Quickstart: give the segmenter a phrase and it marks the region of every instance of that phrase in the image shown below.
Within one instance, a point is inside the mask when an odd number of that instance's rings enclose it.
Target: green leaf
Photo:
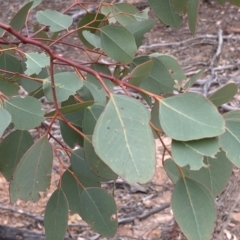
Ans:
[[[16,166],[22,157],[28,149],[32,146],[34,142],[32,137],[31,136],[28,132],[29,131],[22,131],[16,130],[3,139],[3,140],[0,144],[0,154],[1,158],[0,163],[0,170],[3,175],[6,179],[8,181],[10,181]]]
[[[83,137],[78,133],[67,125],[64,121],[60,121],[60,130],[62,137],[64,141],[69,147],[73,148],[77,146],[83,146]],[[80,127],[76,126],[75,127],[80,131],[82,131],[82,129]]]
[[[92,144],[90,141],[92,140],[91,136],[88,136],[88,140],[86,139],[84,139],[84,151],[86,159],[86,161],[88,161],[91,167],[91,171],[97,175],[98,176],[104,179],[113,180],[117,179],[118,176],[110,169],[108,165],[105,164],[99,157],[96,153]]]
[[[193,36],[194,35],[195,35],[197,23],[198,12],[200,3],[200,0],[188,0],[187,6],[188,22],[189,28]]]
[[[230,3],[237,6],[240,6],[240,0],[229,0]]]
[[[0,69],[12,72],[14,74],[5,74],[6,77],[11,78],[12,78],[19,73],[23,73],[22,65],[21,64],[19,60],[11,55],[5,53],[0,55]]]
[[[90,82],[86,81],[84,81],[84,85],[90,92],[93,97],[96,104],[99,105],[104,106],[106,105],[107,95],[104,89],[100,89],[100,91],[97,87],[97,86]]]
[[[69,171],[73,172],[71,167],[67,169],[62,176],[61,183],[61,188],[65,195],[66,196],[69,208],[72,214],[78,213],[80,216],[80,198],[83,190],[80,186],[77,181]]]
[[[217,138],[205,138],[207,139],[203,139],[191,141],[186,142],[173,140],[172,143],[172,154],[173,160],[181,167],[185,167],[183,166],[189,165],[191,170],[198,170],[203,167],[206,166],[203,161],[203,157],[206,156],[214,157],[215,155],[218,151],[219,147]]]
[[[93,105],[88,107],[87,107],[84,112],[84,118],[82,124],[82,126],[84,134],[88,135],[92,135],[97,121],[102,112],[103,112],[104,108],[105,107],[97,105]]]
[[[170,93],[173,92],[174,86],[174,80],[170,74],[168,69],[166,67],[163,62],[158,59],[154,58],[154,63],[149,76],[149,77],[139,86],[145,90],[149,91],[156,94],[166,93]]]
[[[91,226],[93,230],[106,237],[113,237],[116,232],[118,223],[117,220],[117,210],[115,202],[112,196],[108,194],[106,190],[99,188],[88,188],[83,191],[81,198],[81,216],[83,220],[87,222]]]
[[[152,108],[151,115],[151,122],[154,126],[159,132],[163,132],[159,119],[159,103],[160,102],[156,101],[153,106]],[[158,137],[156,134],[154,128],[153,131],[155,138],[159,138]]]
[[[182,1],[176,0],[171,0],[171,4],[175,12],[180,14],[184,13],[188,2],[188,0],[180,0]]]
[[[87,39],[83,36],[83,32],[85,31],[89,31],[90,33],[95,34],[97,33],[97,28],[98,28],[102,25],[103,25],[107,24],[107,20],[103,20],[106,19],[105,15],[98,13],[86,13],[85,15],[80,21],[78,25],[79,30],[78,31],[78,36],[79,38],[85,46],[91,49],[96,48],[91,43],[87,41]]]
[[[61,13],[54,10],[55,11],[52,11],[48,9],[44,10],[46,11],[38,11],[36,15],[37,20],[39,23],[50,27],[50,31],[52,32],[56,32],[61,31],[67,29],[71,26],[73,21],[72,17]]]
[[[176,184],[172,197],[172,207],[175,218],[182,231],[188,239],[201,240],[206,240],[211,238],[214,229],[216,216],[216,212],[213,197],[207,188],[195,181],[191,179],[185,178],[180,178]]]
[[[164,161],[164,168],[168,176],[174,184],[177,182],[180,177],[180,173],[178,168],[176,164],[173,160],[169,158]]]
[[[83,82],[75,73],[71,72],[64,72],[55,74],[54,75],[55,89],[56,93],[57,101],[60,102],[66,101],[69,97],[70,96],[75,94],[77,90],[78,90],[83,87]],[[49,79],[45,79],[43,85],[43,89],[44,93],[48,100],[53,102],[54,101],[52,93],[52,88],[50,79],[48,78]]]
[[[95,64],[91,65],[91,68],[98,72],[106,74],[110,76],[112,75],[111,72],[107,66],[99,64]],[[103,88],[101,84],[98,79],[96,79],[93,75],[88,73],[87,76],[86,80],[92,83],[97,86],[100,91]],[[102,78],[103,81],[110,91],[113,92],[114,90],[114,85],[110,80],[106,78]]]
[[[119,3],[121,4],[116,4],[112,5],[111,12],[114,17],[121,25],[125,26],[129,24],[137,22],[137,19],[133,16],[139,12],[139,11],[136,7],[131,4],[127,3]]]
[[[1,92],[6,95],[9,96],[11,96],[18,95],[19,85],[16,83],[9,81],[5,80],[0,77],[0,92]]]
[[[176,13],[175,12],[172,5],[171,0],[148,0],[149,4],[157,16],[164,24],[169,25],[174,28],[178,28],[180,26],[182,22],[182,18]]]
[[[6,110],[0,107],[0,120],[1,118],[0,127],[0,137],[2,136],[4,132],[11,122],[12,118],[9,112]]]
[[[217,107],[221,106],[223,104],[228,102],[237,94],[238,90],[238,86],[234,83],[228,83],[220,88],[208,97],[209,100]]]
[[[32,9],[39,5],[42,1],[43,0],[25,0],[24,2],[24,6],[25,5],[30,2],[32,2],[32,6],[31,9]]]
[[[169,55],[164,55],[162,54],[156,57],[166,66],[166,67],[169,71],[172,77],[180,82],[186,79],[184,72],[181,67],[177,61],[174,57]]]
[[[127,29],[121,26],[111,25],[103,27],[99,30],[101,30],[100,37],[101,37],[102,47],[105,53],[110,57],[116,61],[123,63],[128,63],[132,62],[137,50],[137,48],[134,37]]]
[[[183,89],[188,89],[193,86],[193,85],[201,76],[205,71],[206,69],[204,68],[190,78],[188,82],[184,85]]]
[[[89,43],[93,46],[95,47],[93,48],[101,48],[101,41],[100,37],[94,34],[87,30],[83,31],[82,33],[84,37],[88,42]]]
[[[136,22],[129,24],[126,26],[125,26],[133,35],[135,39],[137,47],[140,47],[142,43],[143,38],[145,33],[149,32],[153,27],[156,22],[156,20],[154,19],[147,19],[140,22]]]
[[[204,159],[204,163],[208,166],[202,168],[198,171],[189,171],[189,178],[193,179],[202,184],[210,190],[214,197],[215,197],[221,193],[226,185],[231,175],[233,167],[232,163],[229,160],[226,156],[225,152],[222,151],[218,153],[217,154],[215,158],[205,157]]]
[[[12,180],[10,184],[10,194],[11,202],[15,203],[18,198],[20,198],[26,201],[31,201],[35,202],[39,200],[40,196],[39,195],[39,191],[43,192],[49,187],[50,183],[52,166],[53,160],[53,156],[51,144],[49,143],[46,135],[41,138],[31,146],[28,151],[24,154],[16,168],[13,175]]]
[[[66,197],[62,189],[58,189],[54,191],[54,192],[51,196],[48,202],[45,210],[44,219],[44,223],[46,239],[49,240],[63,240],[66,232],[68,220],[68,205]]]
[[[32,97],[28,96],[24,97],[26,98],[16,97],[12,98],[9,100],[4,102],[4,108],[10,113],[12,117],[12,121],[17,129],[22,130],[28,130],[36,127],[40,125],[40,123],[44,121],[43,110],[40,108],[42,107],[40,102],[36,99]]]
[[[31,8],[33,4],[33,2],[29,2],[20,9],[13,18],[10,23],[10,25],[14,30],[19,31],[25,26],[25,23],[27,18],[28,12]]]
[[[34,94],[32,93],[40,88],[42,89],[42,83],[37,81],[35,81],[31,79],[31,80],[27,78],[21,78],[21,85],[25,90],[31,94]],[[48,73],[46,68],[45,68],[41,70],[39,74],[34,74],[31,76],[32,78],[45,79],[48,77]]]
[[[150,115],[147,109],[140,103],[136,100],[126,96],[112,95],[104,111],[99,118],[94,131],[93,138],[93,145],[97,154],[113,171],[132,184],[137,182],[141,183],[145,183],[151,179],[154,173],[155,165],[155,147],[153,135],[149,125]]]
[[[101,179],[94,174],[90,169],[90,164],[86,161],[85,161],[83,149],[79,149],[74,151],[73,150],[71,157],[71,166],[75,174],[75,175],[81,184],[80,187],[84,190],[83,188],[92,187],[100,187],[101,185],[100,183]]]
[[[76,112],[77,110],[84,109],[90,106],[95,103],[92,101],[86,101],[88,102],[78,103],[70,105],[60,108],[59,109],[60,112],[64,114]],[[46,117],[52,117],[56,114],[56,110],[55,110],[53,111],[52,111],[44,115]]]
[[[25,72],[26,75],[39,74],[43,68],[44,68],[50,65],[50,59],[48,55],[47,57],[45,53],[38,54],[40,53],[25,53],[26,57],[26,62],[25,62],[27,66],[27,70]]]
[[[232,163],[238,167],[240,167],[240,157],[239,159],[240,153],[240,111],[234,111],[224,114],[224,118],[226,122],[225,132],[219,137],[220,143],[220,145],[225,152],[226,152],[227,156]]]
[[[194,93],[186,93],[175,96],[163,99],[160,103],[159,119],[163,130],[168,136],[176,140],[185,141],[195,140],[203,138],[208,138],[218,136],[224,132],[224,122],[223,118],[219,113],[214,105],[208,100],[204,97],[198,94]]]
[[[151,70],[153,66],[154,61],[153,60],[149,60],[149,61],[143,63],[137,66],[136,66],[131,73],[130,80],[129,78],[129,83],[133,85],[138,86],[145,80],[149,77]]]

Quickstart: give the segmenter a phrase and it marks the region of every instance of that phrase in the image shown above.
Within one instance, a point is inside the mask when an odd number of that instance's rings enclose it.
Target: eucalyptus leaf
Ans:
[[[2,136],[4,132],[11,122],[12,118],[9,112],[3,108],[1,106],[0,108],[0,120],[1,118],[0,127],[0,137]]]

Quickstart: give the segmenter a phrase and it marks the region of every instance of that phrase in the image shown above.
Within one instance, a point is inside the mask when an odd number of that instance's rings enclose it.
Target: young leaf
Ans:
[[[167,135],[176,140],[184,141],[197,140],[197,139],[214,137],[220,135],[224,132],[224,119],[219,113],[214,105],[208,100],[204,97],[198,94],[194,93],[187,93],[163,99],[160,103],[159,119],[163,130]]]
[[[64,239],[65,234],[67,226],[68,218],[68,205],[66,197],[62,189],[57,189],[51,196],[48,202],[45,210],[44,219],[44,223],[46,239],[49,240],[60,240]]]
[[[181,24],[182,22],[182,18],[174,11],[171,0],[148,0],[149,4],[157,16],[164,24],[169,25],[174,28],[178,28]]]
[[[238,86],[234,83],[228,83],[220,88],[208,97],[209,100],[217,107],[221,106],[223,104],[228,102],[237,94],[238,90]]]
[[[80,216],[80,198],[83,190],[80,186],[77,181],[69,171],[73,172],[71,167],[66,170],[62,176],[61,183],[61,188],[65,195],[66,196],[69,208],[72,214],[78,213]]]
[[[64,72],[55,74],[54,75],[55,89],[56,93],[57,101],[60,102],[66,101],[69,97],[69,96],[73,95],[83,86],[83,82],[75,73],[71,72]],[[48,99],[48,100],[53,102],[54,101],[52,93],[52,88],[50,79],[49,78],[44,80],[43,86],[43,90],[45,95]]]
[[[1,118],[0,127],[0,137],[2,136],[4,132],[11,122],[12,120],[12,118],[9,112],[6,110],[0,107],[0,120]]]
[[[32,137],[31,136],[28,132],[29,131],[22,131],[16,130],[3,139],[3,140],[0,144],[0,154],[1,158],[0,163],[0,170],[3,175],[6,179],[8,181],[10,181],[16,166],[22,157],[28,149],[32,146],[34,142]]]
[[[222,151],[218,153],[217,154],[215,158],[207,157],[204,158],[204,162],[207,167],[203,167],[198,171],[189,171],[189,173],[188,177],[197,181],[198,182],[202,184],[210,190],[214,197],[215,197],[221,193],[226,185],[231,175],[233,167],[233,165],[226,156],[225,152]]]
[[[136,22],[129,24],[126,26],[125,26],[133,35],[135,39],[137,47],[140,47],[142,43],[143,38],[145,33],[149,32],[153,27],[156,22],[156,20],[152,19],[148,19],[138,22]]]
[[[200,3],[200,0],[188,0],[187,6],[188,22],[189,28],[193,36],[194,35],[195,35],[197,23],[198,11]]]
[[[191,179],[187,178],[181,178],[177,181],[172,197],[172,207],[175,218],[181,229],[188,239],[201,240],[206,240],[211,238],[214,228],[214,224],[216,217],[216,212],[213,197],[207,188],[206,188],[201,184]]]
[[[226,122],[225,132],[219,137],[220,143],[221,148],[226,152],[227,156],[232,163],[238,167],[240,167],[240,157],[239,159],[240,153],[240,111],[233,111],[228,113],[224,114],[224,118]]]
[[[93,173],[90,169],[90,164],[86,161],[85,160],[83,149],[78,149],[72,152],[70,162],[71,160],[71,166],[75,174],[75,175],[81,184],[80,186],[82,189],[88,187],[100,187],[101,185],[100,183],[101,179]]]
[[[153,134],[149,125],[150,115],[147,109],[140,103],[136,100],[126,96],[112,95],[104,111],[99,118],[94,130],[93,139],[93,145],[97,154],[113,171],[132,184],[137,182],[141,183],[145,183],[151,179],[154,173],[155,165],[155,146]]]
[[[53,32],[58,32],[67,29],[72,25],[73,19],[72,17],[61,13],[54,10],[54,12],[48,9],[44,11],[38,11],[36,15],[37,20],[39,23],[50,27],[50,31]]]
[[[130,80],[129,78],[129,83],[133,85],[138,86],[145,80],[148,78],[150,73],[153,66],[154,61],[153,60],[149,60],[149,61],[143,63],[139,65],[135,68],[133,70],[131,73]]]
[[[29,2],[20,9],[11,21],[10,24],[10,25],[14,30],[19,31],[25,26],[25,24],[28,12],[31,8],[33,4],[33,2]]]
[[[117,220],[117,210],[115,202],[112,196],[108,194],[106,190],[99,188],[88,188],[83,191],[81,198],[80,204],[81,208],[81,216],[83,220],[90,224],[93,230],[106,237],[113,237],[116,232],[118,223]]]
[[[23,156],[20,161],[15,170],[10,185],[10,194],[11,202],[15,203],[18,198],[24,199],[26,201],[31,201],[36,202],[39,198],[39,191],[45,191],[47,187],[49,187],[50,183],[53,157],[52,149],[46,135],[41,138],[33,145],[29,149]]]
[[[80,21],[78,25],[79,30],[78,31],[78,36],[81,41],[86,47],[90,48],[91,49],[96,47],[89,42],[87,40],[83,35],[84,30],[85,31],[88,31],[93,34],[96,34],[97,32],[97,28],[99,28],[103,23],[103,25],[107,24],[107,20],[103,20],[107,17],[105,15],[98,13],[86,13],[85,15]]]
[[[214,156],[217,152],[219,148],[218,142],[217,138],[205,138],[207,139],[203,139],[192,141],[190,141],[186,142],[173,140],[172,143],[172,152],[173,160],[181,167],[185,167],[183,166],[189,165],[191,170],[198,170],[203,167],[206,166],[203,161],[203,157],[206,156],[214,157]]]
[[[28,96],[24,97],[26,98],[16,97],[12,98],[9,100],[4,102],[4,108],[10,113],[12,117],[12,121],[17,129],[22,130],[28,130],[36,127],[40,125],[40,123],[44,121],[43,110],[40,108],[42,107],[40,102],[36,99],[32,97]]]
[[[121,26],[111,25],[108,26],[105,26],[100,29],[101,31],[100,35],[102,44],[102,47],[104,51],[108,56],[117,61],[123,63],[131,63],[136,53],[137,49],[136,43],[133,35],[125,28]]]
[[[38,54],[40,53],[26,53],[26,62],[27,68],[25,72],[26,75],[39,74],[43,68],[44,68],[50,65],[50,58],[44,53]]]
[[[99,157],[96,153],[91,142],[91,136],[88,136],[88,140],[86,139],[84,139],[84,154],[85,152],[86,161],[88,161],[91,167],[91,171],[96,175],[104,179],[113,180],[117,179],[118,176],[109,168],[109,166],[104,163]]]

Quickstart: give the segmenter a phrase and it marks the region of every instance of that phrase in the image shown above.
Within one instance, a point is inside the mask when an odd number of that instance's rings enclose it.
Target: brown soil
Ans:
[[[187,18],[184,18],[184,22],[181,28],[176,30],[158,23],[150,33],[146,35],[143,45],[139,51],[140,54],[157,52],[170,54],[176,57],[184,69],[187,76],[191,76],[203,67],[207,67],[203,80],[208,79],[208,85],[196,85],[193,91],[197,91],[207,95],[215,86],[219,86],[231,80],[239,84],[239,68],[238,68],[240,52],[240,29],[239,25],[240,15],[238,9],[228,4],[223,8],[211,0],[207,3],[201,4],[198,26],[196,36],[192,37],[187,26]],[[151,215],[145,219],[139,220],[137,216],[150,211],[166,203],[170,203],[173,186],[167,176],[162,166],[162,147],[160,143],[156,142],[157,155],[156,172],[154,177],[150,183],[143,187],[138,185],[130,187],[127,183],[121,181],[116,184],[115,197],[118,207],[118,215],[119,219],[125,219],[131,217],[136,216],[134,220],[129,223],[120,224],[115,239],[144,239],[152,240],[157,239],[168,240],[185,239],[180,232],[174,221],[170,207]],[[59,179],[58,161],[55,161],[55,166],[53,171],[52,184],[49,190],[45,193],[41,193],[41,200],[37,203],[25,203],[19,199],[15,205],[9,204],[8,183],[0,176],[0,214],[1,212],[0,224],[14,226],[19,228],[28,229],[41,233],[43,232],[43,224],[41,220],[48,199],[55,188]],[[240,180],[238,171],[235,171],[230,183],[222,195],[217,202],[219,213],[214,238],[218,240],[227,239],[240,239],[240,214],[239,207],[236,201],[238,197],[239,185]],[[93,232],[88,227],[77,214],[69,217],[68,235],[75,239],[81,240],[86,239],[106,239]],[[7,19],[11,14],[9,10],[17,10],[19,6],[19,1],[11,0],[2,3],[0,15],[0,19]],[[61,10],[67,5],[67,1],[60,1],[54,0],[50,1],[44,0],[39,9],[43,9],[47,8]],[[59,54],[66,55],[72,59],[78,59],[78,53],[69,48],[56,48]],[[213,59],[219,45],[219,38],[223,37],[223,42],[220,54],[214,62]],[[233,107],[239,107],[239,97],[237,96],[228,106]],[[112,189],[112,184],[106,184],[105,186],[110,192]],[[164,138],[165,144],[170,145],[170,139]],[[72,37],[69,41],[75,43],[79,40]],[[211,84],[215,78],[218,80],[215,84]],[[223,31],[222,35],[218,35],[220,29]],[[211,62],[215,64],[210,68]],[[176,46],[176,42],[182,43]],[[136,3],[141,1],[130,1]],[[149,15],[153,16],[151,10]],[[163,44],[168,42],[168,46]],[[234,210],[231,206],[235,206]]]

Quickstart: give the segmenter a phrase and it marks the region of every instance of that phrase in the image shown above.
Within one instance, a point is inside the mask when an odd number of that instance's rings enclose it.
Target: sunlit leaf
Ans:
[[[56,32],[61,31],[67,29],[72,25],[73,19],[72,17],[65,14],[63,14],[54,10],[55,11],[52,11],[48,9],[47,9],[43,11],[38,11],[36,15],[37,20],[39,23],[50,27],[50,31],[52,32]]]
[[[90,224],[93,230],[106,237],[113,237],[116,232],[118,223],[117,220],[117,210],[115,202],[112,196],[108,194],[106,190],[99,188],[88,188],[83,191],[81,198],[81,216],[83,220]]]
[[[180,178],[177,182],[174,189],[172,197],[172,207],[175,218],[181,229],[188,239],[201,240],[206,240],[211,238],[213,230],[215,225],[216,213],[213,196],[211,194],[208,189],[201,184],[191,179],[187,178]]]
[[[140,103],[136,100],[126,96],[112,95],[104,111],[99,118],[94,131],[93,138],[93,145],[97,154],[113,171],[132,184],[137,182],[142,183],[149,181],[153,175],[155,167],[155,155],[154,138],[149,123],[150,119],[150,115],[147,109]]]
[[[34,142],[32,137],[31,136],[28,132],[29,131],[22,131],[16,130],[3,139],[3,140],[0,144],[0,157],[1,155],[0,164],[0,170],[4,177],[9,181],[10,181],[16,166],[22,157],[28,149],[32,146]]]
[[[194,93],[187,93],[163,99],[160,103],[159,117],[162,128],[167,135],[172,138],[176,140],[187,141],[218,136],[224,132],[224,119],[219,113],[214,105],[208,100],[204,97],[198,94]]]
[[[44,68],[50,65],[50,58],[44,53],[38,54],[40,53],[26,53],[26,62],[27,68],[25,72],[25,74],[29,75],[29,76],[33,74],[39,74],[43,68]]]
[[[134,37],[127,29],[121,26],[111,25],[107,26],[105,26],[100,29],[101,31],[100,35],[103,49],[106,54],[113,59],[119,62],[126,63],[131,63],[136,53],[137,48]]]
[[[220,143],[221,148],[226,152],[227,156],[232,163],[238,167],[240,167],[240,111],[234,111],[224,114],[224,118],[226,122],[225,132],[219,137]]]
[[[207,139],[203,139],[192,141],[190,141],[186,142],[173,140],[172,143],[172,154],[173,160],[181,167],[185,167],[183,166],[189,165],[191,170],[198,170],[201,168],[205,166],[205,165],[203,161],[204,156],[207,156],[214,157],[215,155],[218,151],[219,147],[217,138],[205,138]]]
[[[0,137],[1,137],[8,126],[11,122],[12,118],[9,112],[3,108],[0,107],[0,120],[1,118],[0,125]]]
[[[44,223],[46,239],[49,240],[60,240],[64,239],[65,233],[67,228],[68,216],[68,205],[66,197],[62,189],[57,189],[51,196],[48,202],[45,210],[44,219]]]
[[[28,151],[24,154],[16,168],[13,175],[12,180],[10,184],[10,194],[11,202],[15,203],[18,198],[20,198],[26,201],[31,201],[35,202],[39,200],[39,192],[45,191],[50,185],[51,174],[53,159],[53,155],[51,146],[48,140],[46,135],[41,138],[31,146]]]
[[[228,83],[220,88],[208,97],[209,100],[217,107],[221,106],[223,104],[228,102],[237,94],[238,90],[238,86],[234,83]]]
[[[69,97],[70,96],[75,94],[77,90],[78,90],[83,86],[83,82],[75,73],[71,72],[64,72],[60,73],[54,74],[54,78],[56,95],[57,101],[60,102],[66,101]],[[48,100],[53,102],[54,101],[52,93],[52,87],[50,79],[49,78],[44,81],[43,86],[43,90],[45,95],[48,99]]]
[[[26,98],[16,97],[12,98],[9,100],[4,102],[4,108],[10,113],[12,117],[12,121],[17,129],[22,130],[28,130],[36,127],[40,125],[40,123],[44,121],[43,110],[40,108],[42,107],[40,102],[36,99],[32,97],[28,96],[24,97]]]
[[[171,0],[148,0],[148,2],[151,7],[157,16],[164,24],[169,25],[174,28],[178,28],[181,24],[182,22],[182,18],[176,13],[175,12],[172,5]]]

